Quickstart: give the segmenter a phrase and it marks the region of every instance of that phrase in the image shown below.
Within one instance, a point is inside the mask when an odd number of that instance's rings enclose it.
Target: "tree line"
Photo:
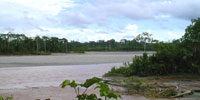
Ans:
[[[151,56],[149,56],[145,53],[144,52],[143,56],[138,56],[133,59],[132,63],[125,67],[116,68],[112,68],[112,70],[106,74],[104,75],[107,76],[117,74],[121,74],[125,76],[132,76],[136,75],[141,76],[170,75],[177,74],[195,74],[200,75],[200,58],[199,60],[200,54],[200,18],[196,19],[193,19],[191,24],[185,29],[185,33],[182,38],[178,39],[180,40],[173,41],[173,43],[159,43],[157,50],[157,52]]]
[[[143,51],[144,49],[144,43],[145,45],[145,49],[148,51],[155,51],[157,48],[158,43],[154,43],[150,42],[146,43],[145,41],[139,41],[136,39],[131,40],[121,39],[122,40],[118,42],[113,39],[107,40],[108,41],[103,40],[95,41],[91,41],[82,43],[78,41],[69,41],[65,38],[51,37],[44,36],[40,37],[41,36],[32,37],[28,37],[24,34],[14,34],[10,32],[6,34],[0,34],[0,54],[41,54],[60,53],[66,53],[71,52],[84,53],[84,51]]]

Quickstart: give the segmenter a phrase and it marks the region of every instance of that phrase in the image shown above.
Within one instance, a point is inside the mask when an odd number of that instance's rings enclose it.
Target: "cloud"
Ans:
[[[21,27],[28,26],[33,27],[38,26],[36,27],[43,26],[56,26],[65,27],[69,26],[82,27],[88,27],[89,25],[96,24],[100,26],[105,26],[109,25],[109,20],[113,18],[119,19],[125,17],[134,20],[150,20],[168,18],[175,17],[173,18],[187,19],[196,18],[200,16],[200,12],[197,11],[200,10],[200,5],[199,7],[200,1],[198,0],[192,0],[194,1],[186,0],[156,0],[158,1],[152,0],[125,0],[127,1],[121,0],[95,0],[91,1],[77,2],[79,0],[39,0],[41,1],[33,0],[0,0],[0,15],[3,20],[0,20],[4,24],[8,23],[11,24],[16,23],[18,24],[13,26],[23,26]],[[9,25],[12,26],[14,25]]]
[[[128,24],[125,28],[120,31],[122,32],[117,32],[115,33],[114,31],[114,36],[117,41],[120,41],[122,39],[129,39],[130,40],[137,36],[138,35],[137,31],[138,33],[138,26],[135,24]]]
[[[0,28],[11,28],[15,29],[15,31],[19,29],[22,30],[30,30],[39,28],[43,26],[48,27],[56,27],[59,23],[60,21],[56,18],[55,14],[56,16],[62,9],[67,8],[74,7],[75,5],[73,1],[71,0],[39,0],[41,1],[35,0],[1,0],[0,3],[0,18],[1,16],[0,23]]]
[[[78,27],[87,27],[87,25],[91,24],[92,21],[83,14],[78,12],[70,12],[66,11],[68,12],[62,12],[57,16],[60,17],[61,21],[61,25],[65,27],[68,25]]]
[[[174,19],[185,20],[189,21],[192,18],[196,18],[200,16],[200,5],[200,0],[136,0],[38,0],[0,0],[0,30],[4,32],[10,31],[16,33],[23,33],[27,34],[31,36],[40,35],[56,36],[63,37],[76,40],[77,38],[84,41],[105,39],[109,39],[113,38],[117,40],[122,38],[131,39],[139,33],[137,32],[145,31],[146,29],[150,29],[155,32],[154,29],[149,28],[150,26],[141,26],[150,21],[155,21],[160,23],[153,23],[152,26],[156,25],[162,27],[171,38],[178,38],[179,36],[172,32],[170,34],[169,26],[172,25],[167,22],[169,20],[173,21]],[[140,29],[138,26],[141,20]]]
[[[189,20],[193,18],[197,18],[200,16],[200,12],[197,11],[200,10],[200,5],[199,7],[200,1],[198,0],[192,0],[194,1],[186,0],[125,0],[127,1],[121,0],[95,0],[91,1],[81,2],[82,4],[75,7],[75,9],[69,11],[68,9],[64,10],[61,11],[59,16],[61,16],[65,19],[65,23],[63,23],[63,24],[75,26],[80,27],[87,27],[87,26],[92,24],[96,24],[100,26],[107,26],[109,22],[110,19],[116,18],[120,20],[120,18],[127,18],[133,20],[156,20],[173,18],[184,19]]]
[[[160,14],[169,15],[174,17],[188,20],[192,19],[197,18],[200,16],[200,12],[197,11],[200,10],[200,5],[199,7],[200,1],[198,0],[191,0],[193,1],[189,0],[167,0],[169,1],[162,2],[164,3],[160,5],[163,7],[159,7],[160,9],[158,11]]]
[[[168,33],[168,38],[171,40],[176,39],[180,39],[182,36],[183,35],[172,32],[168,32],[167,35]]]
[[[108,32],[107,32],[102,29],[95,29],[85,28],[75,29],[71,29],[55,28],[41,27],[41,29],[37,29],[27,30],[28,34],[27,35],[31,37],[33,37],[37,35],[44,36],[44,35],[52,37],[57,36],[55,37],[63,38],[67,38],[69,40],[74,40],[82,42],[91,41],[106,40],[115,39],[116,41],[120,41],[122,39],[132,39],[137,35],[138,27],[136,24],[129,24],[120,31],[122,32],[116,32],[118,31],[111,30]],[[44,31],[41,31],[42,30]]]
[[[148,2],[142,0],[142,2],[141,2],[138,0],[125,0],[127,1],[121,0],[94,0],[93,3],[88,3],[82,4],[85,6],[82,6],[83,12],[83,13],[87,14],[89,18],[93,19],[93,20],[98,23],[96,24],[103,23],[102,21],[107,21],[110,17],[119,18],[124,17],[137,20],[144,19],[149,19],[153,18],[154,11],[153,13],[152,9],[149,9],[148,4],[149,6]]]
[[[22,7],[30,9],[35,9],[33,10],[37,11],[50,14],[55,15],[56,15],[64,8],[74,7],[75,5],[73,0],[38,0],[40,1],[36,0],[1,0],[1,2],[8,3],[10,3],[10,5],[20,5]]]
[[[85,13],[90,16],[93,16],[95,19],[97,15],[98,16],[103,16],[104,18],[115,17],[119,18],[123,16],[134,20],[145,20],[163,18],[169,18],[171,17],[185,19],[197,18],[200,16],[200,12],[197,11],[200,10],[200,5],[199,7],[200,1],[198,0],[153,0],[125,0],[127,1],[121,0],[94,0],[94,3],[86,3],[83,8]],[[98,21],[98,17],[97,18]]]
[[[132,24],[128,24],[125,29],[130,30],[137,30],[138,28],[139,27],[135,24],[131,25]]]

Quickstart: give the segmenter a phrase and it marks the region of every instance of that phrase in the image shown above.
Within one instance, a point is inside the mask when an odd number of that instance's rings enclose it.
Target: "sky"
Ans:
[[[191,19],[195,19],[200,17],[200,0],[0,0],[0,33],[5,33],[9,32],[16,33],[22,33],[30,37],[33,37],[37,35],[42,36],[65,38],[69,40],[73,40],[83,42],[90,41],[105,40],[114,39],[118,41],[122,39],[126,39],[131,40],[143,32],[148,32],[153,34],[153,38],[162,41],[169,41],[181,38],[184,34],[185,28],[191,23]]]

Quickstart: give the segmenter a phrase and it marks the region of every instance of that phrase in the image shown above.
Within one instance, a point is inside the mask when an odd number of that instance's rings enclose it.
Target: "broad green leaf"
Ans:
[[[4,97],[2,96],[0,96],[0,100],[4,100]]]
[[[118,97],[122,99],[121,95],[118,93],[116,93],[114,94],[118,96],[116,97]]]
[[[81,95],[77,95],[78,100],[87,100],[87,94],[83,94]]]
[[[101,89],[99,91],[100,93],[101,98],[103,96],[107,96],[109,94],[110,90],[107,84],[100,82],[102,83],[98,83],[96,87],[95,86],[95,90],[97,88]]]
[[[92,77],[94,78],[88,79],[86,80],[84,84],[80,85],[83,87],[87,88],[91,86],[96,83],[100,82],[102,79],[96,77]]]
[[[118,98],[116,94],[115,96],[115,94],[111,92],[106,96],[110,99],[111,98],[117,99]]]
[[[101,97],[105,97],[110,99],[111,98],[117,99],[119,96],[120,98],[122,97],[118,94],[112,93],[109,88],[109,87],[106,83],[100,82],[103,80],[101,79],[96,77],[92,77],[94,78],[88,79],[86,80],[84,84],[77,84],[74,80],[71,82],[68,80],[63,81],[63,82],[60,86],[63,88],[67,86],[69,86],[75,89],[77,89],[77,86],[79,86],[83,87],[88,88],[94,84],[98,85],[94,88],[97,89],[98,87],[100,94]],[[84,94],[79,94],[76,96],[78,99],[79,100],[101,100],[101,98],[98,99],[96,95],[97,94],[90,94],[90,95],[83,93]]]
[[[100,82],[102,83],[97,83],[97,87],[96,85],[95,89],[98,88],[99,88],[101,92],[101,90],[104,91],[109,91],[110,90],[107,84],[105,83]]]
[[[117,99],[119,98],[117,97],[122,98],[120,94],[111,92],[106,96],[110,99],[112,98]]]
[[[74,80],[69,84],[69,85],[74,88],[76,88],[78,85]]]
[[[6,99],[4,100],[13,100],[13,96],[9,96],[11,97],[6,97]]]
[[[64,88],[71,83],[70,82],[69,80],[66,80],[62,82],[60,86],[62,87],[60,88]]]
[[[88,94],[87,100],[97,100],[97,98],[96,94],[90,94],[89,96]]]

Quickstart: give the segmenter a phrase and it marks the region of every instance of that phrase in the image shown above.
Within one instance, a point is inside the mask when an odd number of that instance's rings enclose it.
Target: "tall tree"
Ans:
[[[187,27],[185,31],[185,35],[182,37],[183,45],[188,49],[186,50],[190,51],[192,58],[196,60],[198,62],[196,63],[200,63],[200,60],[197,60],[199,58],[200,54],[200,18],[196,19],[194,19],[192,20],[192,24]]]
[[[143,42],[144,44],[144,52],[146,52],[146,44],[147,42],[150,43],[154,40],[153,39],[151,36],[153,35],[147,32],[143,32],[143,33],[138,35],[135,39],[140,42]]]

